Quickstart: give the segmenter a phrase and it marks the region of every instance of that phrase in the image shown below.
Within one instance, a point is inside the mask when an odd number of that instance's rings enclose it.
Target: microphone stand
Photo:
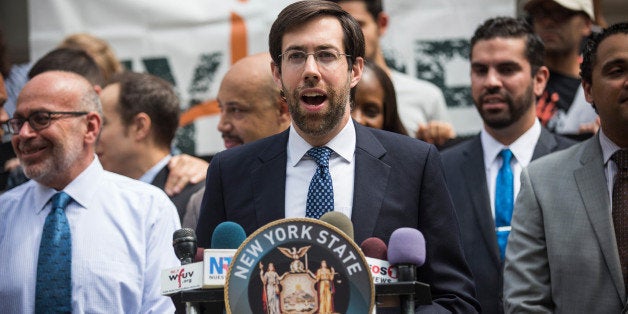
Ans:
[[[399,282],[410,282],[416,280],[416,266],[412,264],[397,264]],[[414,294],[406,294],[400,296],[401,308],[401,313],[408,314],[414,314],[415,306],[415,298]]]

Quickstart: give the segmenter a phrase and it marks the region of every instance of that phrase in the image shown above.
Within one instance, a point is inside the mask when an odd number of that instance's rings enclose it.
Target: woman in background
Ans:
[[[366,126],[402,134],[408,135],[400,120],[397,109],[397,104],[395,91],[392,82],[384,70],[373,62],[365,62],[365,66],[363,72],[362,77],[355,90],[355,103],[352,112],[352,116],[357,122]]]

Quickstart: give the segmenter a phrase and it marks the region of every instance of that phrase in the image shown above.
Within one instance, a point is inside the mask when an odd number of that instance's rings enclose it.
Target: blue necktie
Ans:
[[[509,234],[513,208],[514,193],[513,174],[511,167],[512,152],[508,149],[504,149],[500,153],[503,162],[496,179],[495,206],[495,214],[496,232],[498,244],[500,251],[500,256],[503,260],[505,256],[505,250]]]
[[[71,302],[71,237],[69,224],[66,216],[64,210],[72,198],[64,192],[59,192],[52,197],[52,208],[45,221],[39,252],[37,271],[35,313],[69,313],[72,311]]]
[[[333,186],[331,176],[329,170],[329,160],[332,150],[327,147],[313,147],[306,153],[315,160],[318,166],[316,171],[310,183],[306,206],[306,217],[314,218],[318,219],[325,213],[329,211],[333,211],[334,205]]]

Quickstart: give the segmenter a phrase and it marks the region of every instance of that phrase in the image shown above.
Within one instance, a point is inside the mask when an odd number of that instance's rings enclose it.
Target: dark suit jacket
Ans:
[[[440,158],[435,147],[406,136],[365,127],[354,122],[356,134],[354,196],[352,219],[355,232],[355,242],[360,243],[368,237],[377,237],[388,243],[392,231],[402,227],[411,227],[420,230],[425,235],[427,256],[425,265],[418,269],[418,279],[431,285],[434,304],[423,310],[443,311],[447,310],[459,313],[472,313],[478,310],[478,304],[474,297],[474,290],[470,272],[462,255],[458,227],[453,208],[444,180]],[[223,221],[233,221],[240,224],[249,235],[269,222],[284,218],[285,210],[285,188],[288,130],[279,134],[254,142],[224,151],[214,156],[208,171],[206,189],[196,232],[199,246],[209,248],[214,228]]]
[[[475,282],[477,297],[481,304],[483,313],[503,313],[502,299],[503,263],[500,259],[495,230],[495,224],[492,213],[484,163],[483,151],[480,136],[478,135],[442,152],[446,180],[452,198],[459,222],[465,257],[472,271]],[[573,145],[575,141],[553,134],[542,127],[541,134],[533,153],[532,160],[550,153]]]
[[[173,202],[176,207],[181,221],[182,221],[185,214],[188,202],[192,194],[200,189],[205,186],[205,182],[200,182],[196,184],[189,184],[179,193],[173,196],[170,196],[170,200]],[[153,185],[163,190],[167,179],[169,174],[169,170],[166,164],[159,172],[151,183]]]

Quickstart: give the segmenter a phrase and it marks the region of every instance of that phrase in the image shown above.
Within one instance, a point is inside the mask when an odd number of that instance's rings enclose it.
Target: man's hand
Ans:
[[[419,128],[416,134],[416,138],[420,139],[428,143],[439,145],[443,145],[446,141],[455,137],[456,135],[452,125],[450,123],[438,121],[431,121],[426,124],[419,125]]]
[[[209,163],[202,159],[185,154],[181,154],[172,157],[168,164],[170,172],[165,185],[164,189],[167,195],[171,196],[180,193],[185,186],[189,184],[195,184],[205,180],[209,164]]]

